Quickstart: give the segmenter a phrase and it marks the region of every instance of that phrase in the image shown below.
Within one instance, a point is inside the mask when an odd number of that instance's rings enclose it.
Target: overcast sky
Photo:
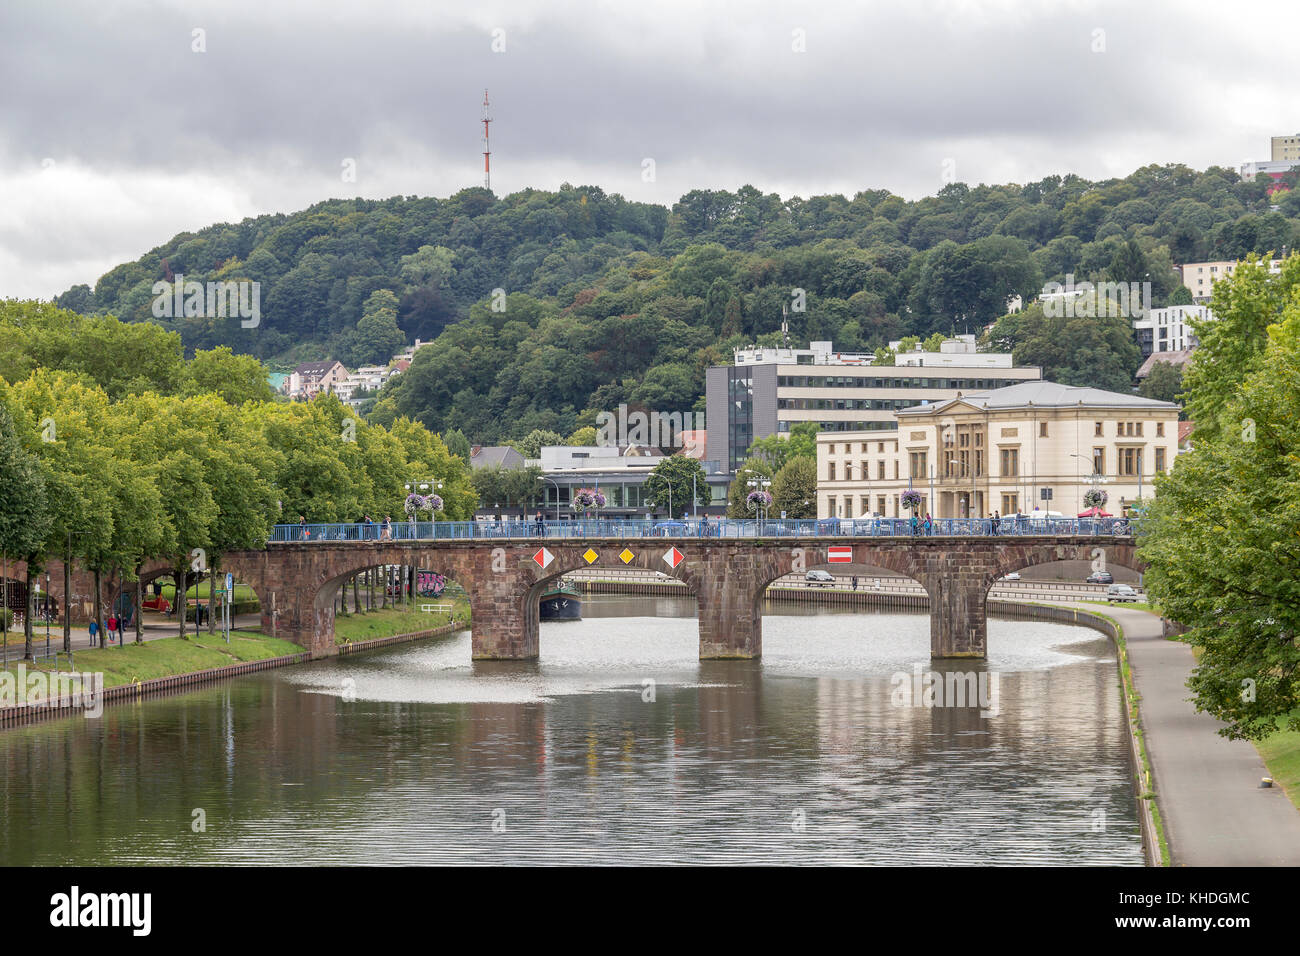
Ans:
[[[968,183],[1021,182],[1070,171],[1092,179],[1124,175],[1147,163],[1182,162],[1197,168],[1269,158],[1269,136],[1300,131],[1295,79],[1300,2],[1265,0],[1244,6],[1194,0],[898,0],[838,3],[683,0],[506,3],[357,0],[138,0],[4,0],[0,22],[0,296],[51,297],[185,231],[266,212],[290,212],[331,196],[447,195],[482,181],[480,113],[484,87],[491,90],[493,189],[501,196],[528,186],[551,189],[566,181],[668,205],[690,188],[752,185],[787,196],[886,188],[911,199],[937,191],[946,169]],[[355,182],[343,181],[347,160],[355,161]],[[646,158],[654,161],[653,182],[642,176]]]

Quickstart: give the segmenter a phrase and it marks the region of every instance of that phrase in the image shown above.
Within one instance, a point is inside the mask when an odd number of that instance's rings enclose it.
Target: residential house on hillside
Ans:
[[[289,375],[283,387],[284,394],[295,400],[307,400],[322,392],[331,391],[349,375],[348,370],[338,361],[328,360],[301,364]]]

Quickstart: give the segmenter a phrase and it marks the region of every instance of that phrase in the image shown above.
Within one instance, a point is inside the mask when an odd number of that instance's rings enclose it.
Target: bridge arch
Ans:
[[[534,648],[534,657],[540,652],[540,596],[560,578],[575,571],[594,569],[632,569],[650,572],[660,572],[685,584],[690,594],[698,597],[701,591],[704,570],[698,558],[691,560],[692,549],[684,542],[649,543],[652,539],[631,540],[613,539],[598,539],[564,543],[540,541],[531,548],[527,563],[533,566],[527,573],[528,583],[520,597],[520,614],[525,626],[525,643]],[[681,557],[672,561],[664,560],[665,556],[673,557],[674,548]],[[474,655],[476,659],[483,659],[476,644]]]

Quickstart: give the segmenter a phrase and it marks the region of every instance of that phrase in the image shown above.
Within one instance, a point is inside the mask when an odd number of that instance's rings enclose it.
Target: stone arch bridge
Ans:
[[[294,641],[318,656],[334,654],[334,610],[338,587],[358,572],[383,565],[409,565],[444,574],[464,587],[472,607],[472,656],[479,660],[530,660],[539,657],[539,598],[548,585],[565,573],[584,568],[617,567],[659,571],[683,581],[697,600],[701,659],[754,658],[761,656],[763,602],[768,585],[785,574],[818,568],[868,577],[881,568],[915,578],[929,594],[933,658],[982,658],[986,656],[986,598],[992,583],[1005,574],[1042,563],[1099,559],[1142,572],[1132,539],[1100,535],[1036,536],[771,539],[621,538],[274,542],[262,550],[224,554],[220,566],[254,589],[261,602],[264,631]]]

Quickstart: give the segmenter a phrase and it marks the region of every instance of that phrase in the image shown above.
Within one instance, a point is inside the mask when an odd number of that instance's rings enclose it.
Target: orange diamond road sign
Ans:
[[[590,547],[582,556],[587,563],[590,564],[594,562],[598,557],[598,553],[593,550]]]
[[[532,558],[537,565],[544,569],[554,560],[554,555],[547,549],[543,547],[536,552]]]
[[[620,559],[626,564],[635,558],[635,554],[625,547],[619,555]]]
[[[674,569],[684,558],[684,555],[674,546],[669,551],[664,554],[662,560]]]

